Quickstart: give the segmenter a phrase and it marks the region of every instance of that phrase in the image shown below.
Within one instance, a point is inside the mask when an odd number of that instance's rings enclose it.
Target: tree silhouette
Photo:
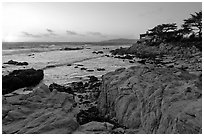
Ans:
[[[170,23],[166,24],[158,25],[153,28],[149,30],[148,31],[153,34],[156,35],[154,36],[158,38],[156,39],[160,39],[160,40],[172,38],[174,36],[175,36],[177,28],[177,27],[176,23]]]
[[[187,33],[188,33],[188,34],[193,32],[194,33],[198,33],[198,34],[201,39],[202,35],[202,11],[198,12],[195,12],[195,14],[191,14],[191,17],[187,19],[184,20],[184,24],[182,26],[183,30],[182,28],[184,34]]]

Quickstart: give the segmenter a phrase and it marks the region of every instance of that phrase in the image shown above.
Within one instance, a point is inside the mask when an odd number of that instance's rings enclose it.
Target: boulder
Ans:
[[[76,50],[82,50],[84,48],[78,47],[69,48],[71,47],[66,47],[59,50],[65,51]]]
[[[107,122],[99,122],[93,121],[91,122],[90,122],[81,126],[80,126],[78,130],[73,133],[76,134],[83,134],[81,133],[90,134],[105,134],[110,133],[110,132],[113,127],[113,125]]]
[[[98,78],[94,76],[90,76],[89,79],[90,84],[91,82],[95,82],[98,81]]]
[[[81,125],[85,124],[92,121],[97,121],[101,122],[104,121],[102,117],[99,116],[99,112],[97,108],[96,107],[92,107],[87,110],[81,110],[77,115],[77,122]]]
[[[64,92],[68,93],[73,94],[72,88],[71,87],[67,87],[59,85],[55,83],[53,83],[49,85],[50,92],[51,91],[53,91],[55,89],[60,92]]]
[[[87,70],[87,68],[82,67],[81,70]]]
[[[105,71],[105,68],[97,68],[97,71]]]
[[[4,101],[2,105],[2,133],[7,134],[62,134],[71,133],[77,129],[79,125],[76,120],[74,111],[73,110],[73,103],[74,105],[73,95],[63,92],[59,92],[55,90],[51,92],[47,86],[41,83],[31,94],[13,96],[5,98],[4,96]]]
[[[174,68],[161,68],[149,66],[139,65],[141,66],[135,66],[125,70],[121,69],[108,73],[102,77],[102,82],[101,91],[100,95],[98,99],[98,108],[101,116],[106,116],[109,118],[115,118],[122,125],[130,129],[138,130],[142,130],[142,132],[138,131],[140,133],[169,133],[186,133],[184,134],[193,133],[202,133],[202,105],[201,101],[202,97],[202,90],[200,86],[200,80],[198,76],[194,75],[182,70]]]
[[[25,70],[15,70],[9,74],[5,76],[2,77],[2,93],[3,95],[6,94],[10,93],[17,89],[24,87],[34,86],[36,85],[43,79],[44,75],[43,70],[27,69],[23,69]]]
[[[95,70],[91,69],[88,69],[85,71],[89,72],[93,72]]]
[[[6,64],[16,65],[19,66],[28,65],[28,62],[19,62],[11,60],[7,61],[9,62],[3,63]]]

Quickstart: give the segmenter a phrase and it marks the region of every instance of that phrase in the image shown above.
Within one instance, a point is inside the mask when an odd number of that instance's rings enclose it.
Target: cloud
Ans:
[[[72,31],[68,30],[67,29],[66,34],[69,35],[81,36],[85,36],[83,34],[79,34],[79,33]]]
[[[78,35],[78,33],[75,33],[77,32],[67,30],[66,33],[69,35]]]
[[[99,32],[88,32],[88,35],[97,36],[103,37],[107,37],[107,36]]]
[[[52,36],[56,36],[58,34],[55,34],[53,30],[49,29],[46,29],[47,33],[39,34],[35,34],[29,33],[24,31],[22,32],[23,36],[28,37],[37,38],[48,37]]]
[[[39,38],[43,36],[40,35],[36,35],[26,32],[22,32],[23,36],[28,37]]]
[[[54,31],[50,29],[45,29],[48,31],[46,32],[53,33]]]
[[[49,34],[44,34],[44,36],[56,36],[58,34],[55,34],[53,30],[47,28],[46,30],[48,33]]]

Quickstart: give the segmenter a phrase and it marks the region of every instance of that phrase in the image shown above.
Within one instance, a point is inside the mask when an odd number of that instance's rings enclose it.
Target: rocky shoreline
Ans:
[[[31,89],[32,92],[28,94],[22,94],[4,95],[13,91],[18,88],[11,89],[2,95],[2,133],[9,134],[21,134],[25,133],[32,134],[55,134],[59,133],[90,134],[139,134],[143,133],[148,134],[157,133],[162,134],[167,133],[180,134],[191,134],[202,133],[202,54],[201,50],[194,46],[184,47],[178,47],[173,44],[169,44],[161,43],[156,46],[148,46],[144,44],[137,43],[129,48],[122,48],[112,51],[112,55],[106,55],[106,57],[114,57],[118,59],[127,59],[132,63],[138,64],[129,68],[121,68],[103,75],[100,79],[94,76],[89,76],[87,81],[73,82],[64,86],[54,83],[47,86],[41,82],[42,78],[37,78],[36,83],[40,83],[35,88]],[[31,80],[31,76],[26,77],[25,73],[19,80]],[[17,77],[11,74],[12,79]],[[3,87],[5,81],[3,77]],[[97,69],[102,71],[106,69]],[[136,60],[139,56],[140,60]],[[44,77],[42,73],[40,77]]]

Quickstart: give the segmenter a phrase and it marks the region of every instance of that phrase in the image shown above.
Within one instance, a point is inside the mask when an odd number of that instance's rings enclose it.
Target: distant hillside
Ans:
[[[112,43],[125,44],[131,44],[136,43],[137,39],[127,39],[121,38],[119,39],[114,39],[103,41],[100,42],[103,43]]]

